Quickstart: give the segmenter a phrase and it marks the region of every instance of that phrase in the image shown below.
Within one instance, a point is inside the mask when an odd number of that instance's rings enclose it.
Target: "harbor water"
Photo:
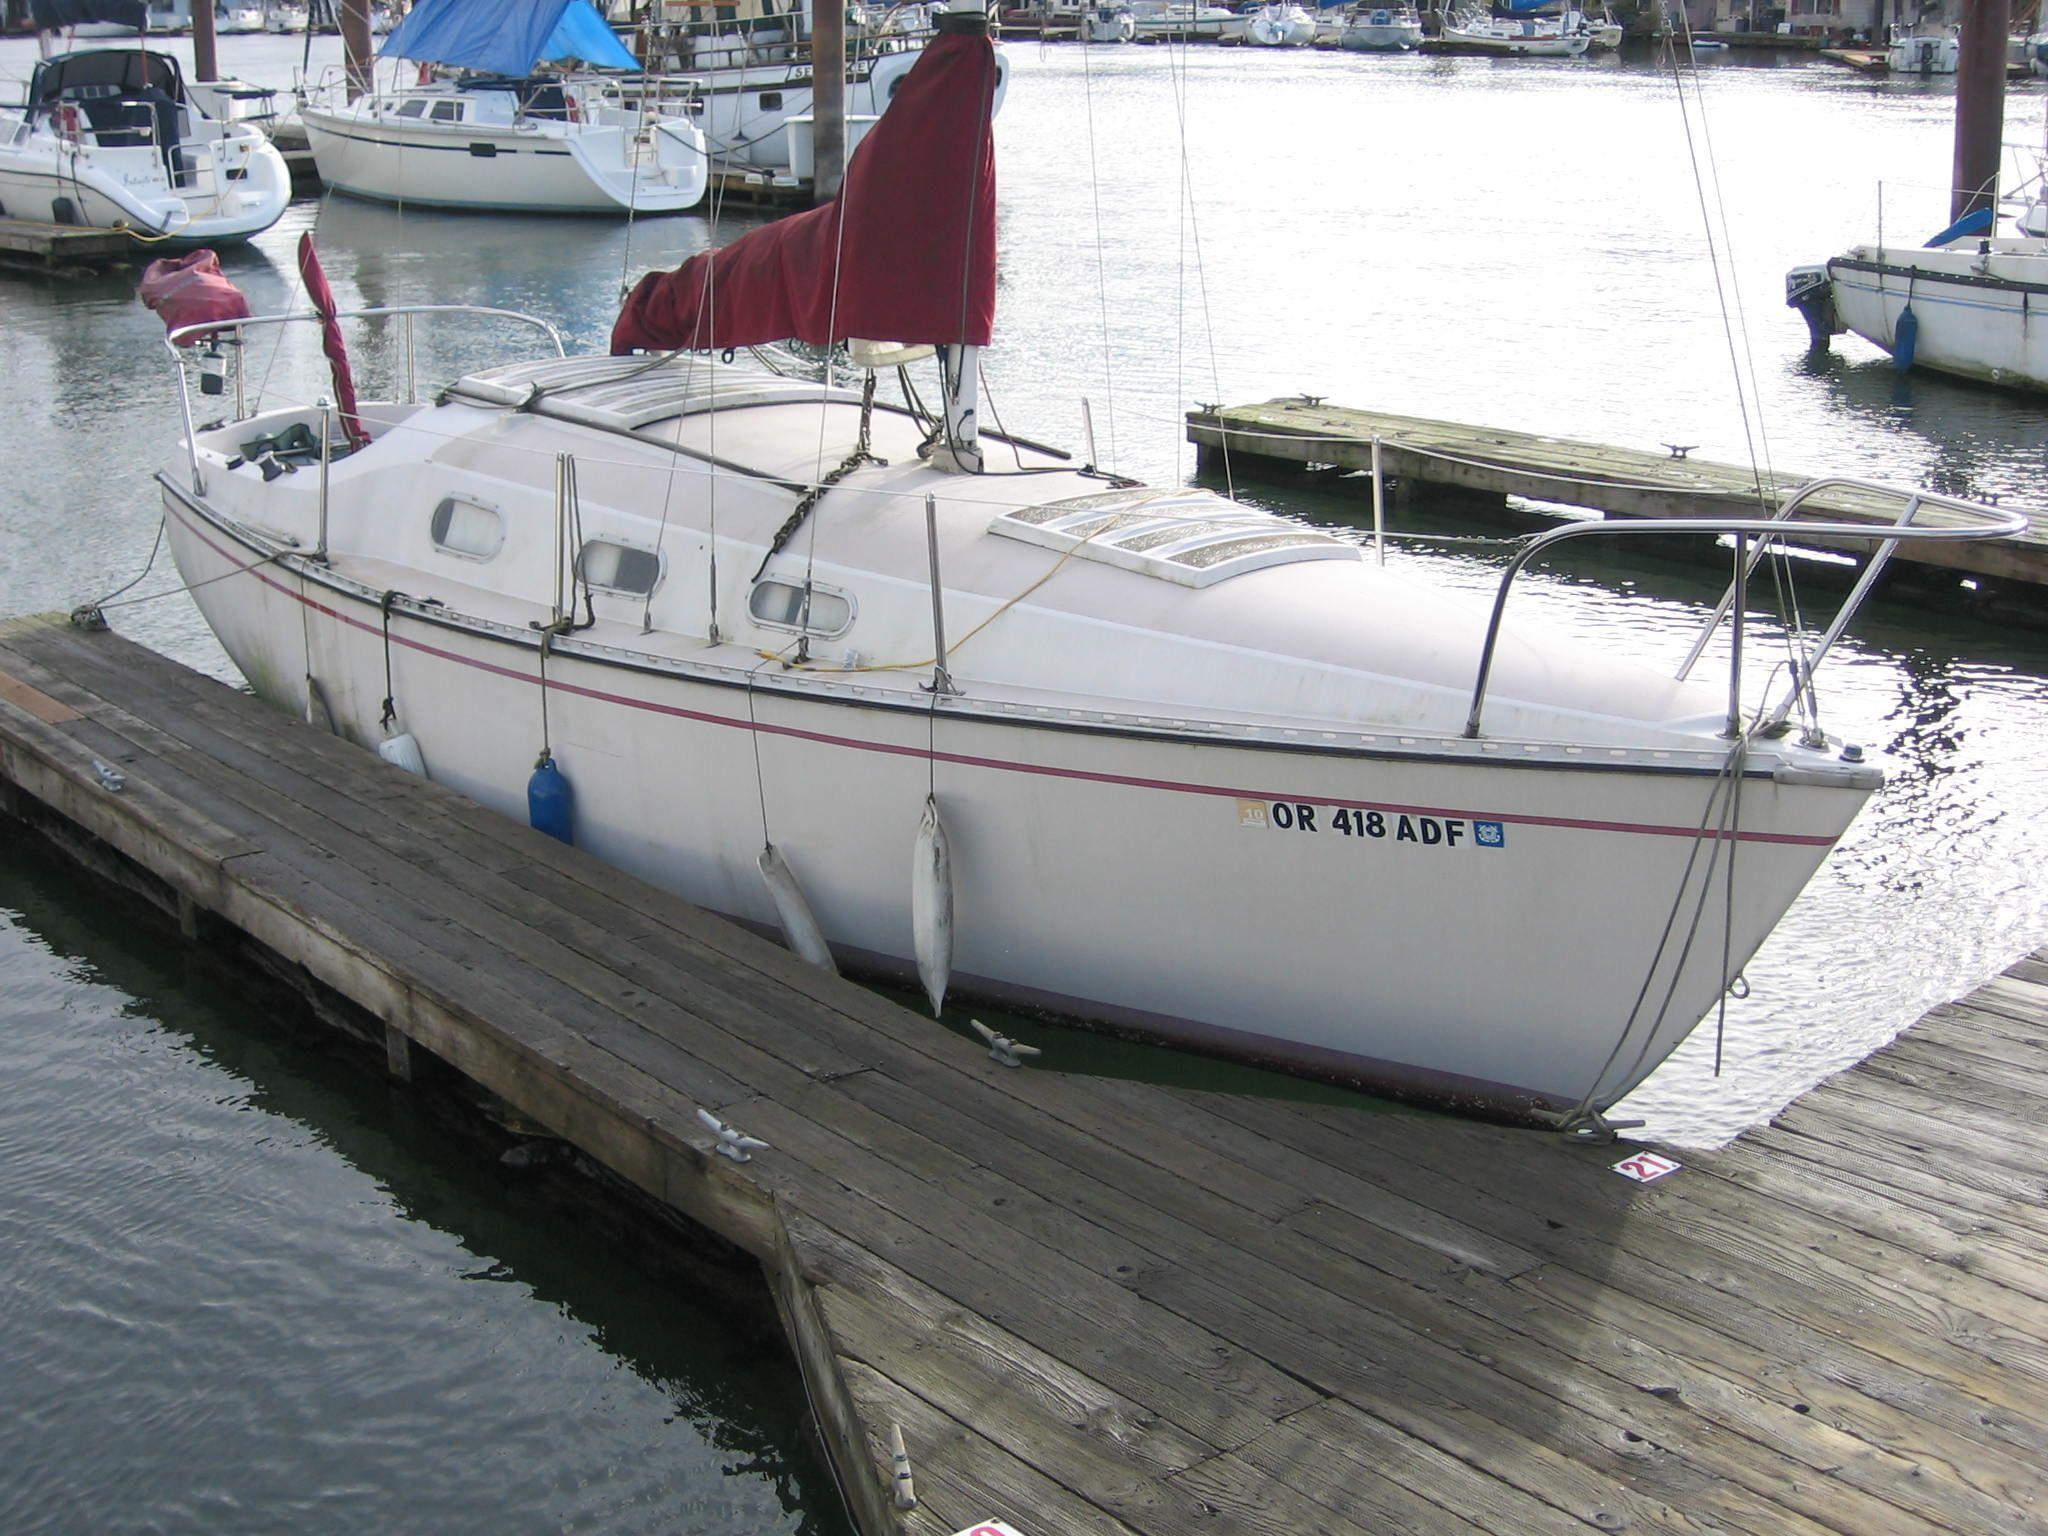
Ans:
[[[807,1429],[801,1385],[746,1284],[712,1262],[683,1269],[578,1224],[546,1174],[506,1168],[492,1139],[415,1107],[360,1066],[284,1034],[241,987],[54,862],[11,856],[0,885],[0,1354],[15,1366],[0,1432],[0,1530],[460,1529],[841,1532],[844,1515]],[[1814,62],[1717,60],[1685,92],[1649,57],[1548,63],[1205,48],[1047,48],[1011,41],[1012,85],[998,128],[1002,279],[986,406],[1015,433],[1078,445],[1086,398],[1103,462],[1160,482],[1193,475],[1182,410],[1304,392],[1363,406],[1844,473],[2037,503],[2048,495],[2048,403],[1895,373],[1852,337],[1815,359],[1781,294],[1783,272],[1886,230],[1925,238],[1944,224],[1953,99],[1941,84],[1874,81]],[[1897,596],[1876,601],[1821,676],[1823,723],[1888,760],[1892,777],[1748,971],[1749,995],[1707,1024],[1626,1106],[1665,1141],[1707,1145],[1735,1134],[2048,938],[2048,633]],[[0,614],[67,608],[118,589],[149,561],[159,518],[148,476],[176,447],[175,396],[158,326],[123,279],[0,285]],[[310,227],[343,305],[476,302],[543,314],[579,349],[602,347],[624,282],[743,231],[750,213],[607,222],[442,214],[335,200],[298,202],[274,230],[225,260],[260,314],[294,304],[293,242]],[[1719,589],[1719,567],[1582,546],[1531,581],[1517,611],[1618,653],[1674,665]],[[117,629],[226,678],[232,671],[185,597],[133,602],[176,585],[162,558],[112,615]],[[1243,1076],[1017,1023],[1069,1065],[1241,1086]],[[1503,558],[1499,545],[1398,541],[1389,560],[1483,602]],[[1364,498],[1351,489],[1238,485],[1239,494],[1362,539]],[[316,347],[289,343],[251,363],[271,399],[310,399],[323,388]],[[299,41],[222,38],[224,68],[262,84],[289,84]],[[422,338],[423,378],[492,360],[510,337]],[[2041,141],[2043,95],[2015,89],[2007,138]],[[1500,534],[1403,506],[1397,530]],[[7,40],[0,73],[26,75],[34,45]],[[1803,580],[1806,614],[1829,612],[1840,590]],[[361,369],[385,381],[399,360],[369,347]],[[1342,944],[1348,914],[1319,915]]]

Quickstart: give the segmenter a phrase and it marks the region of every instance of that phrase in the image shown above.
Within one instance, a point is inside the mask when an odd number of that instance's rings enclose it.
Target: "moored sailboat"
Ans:
[[[674,96],[648,78],[587,0],[523,0],[509,7],[486,0],[423,0],[387,41],[379,57],[442,66],[465,73],[412,86],[387,85],[351,98],[344,81],[305,97],[299,111],[319,174],[335,190],[363,198],[428,207],[571,214],[678,213],[696,206],[709,183],[706,138],[690,118],[687,91]],[[542,66],[571,66],[568,73],[535,73]]]
[[[207,620],[260,694],[301,711],[317,690],[338,728],[369,747],[402,730],[435,778],[519,814],[537,753],[574,786],[574,838],[594,853],[747,922],[782,927],[800,905],[803,948],[949,996],[992,999],[1504,1116],[1564,1116],[1609,1105],[1664,1059],[1742,967],[1879,781],[1877,769],[1803,717],[1809,682],[1753,719],[1746,700],[1473,610],[1442,590],[1363,560],[1357,545],[1200,490],[1150,488],[978,426],[978,359],[996,318],[995,61],[978,7],[947,22],[854,157],[840,198],[640,283],[616,323],[612,356],[525,356],[463,376],[422,404],[410,386],[371,402],[279,408],[196,431],[160,476],[173,553]],[[740,350],[784,338],[851,348],[845,380],[740,363]],[[927,366],[939,374],[933,407],[881,389]]]

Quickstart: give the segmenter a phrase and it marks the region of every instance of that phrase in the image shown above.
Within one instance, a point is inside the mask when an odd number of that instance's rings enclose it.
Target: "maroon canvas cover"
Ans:
[[[159,314],[168,332],[209,321],[224,323],[249,317],[252,313],[244,293],[223,273],[215,251],[201,247],[181,257],[156,259],[146,267],[137,289],[140,302]],[[213,332],[198,332],[181,339],[178,345],[189,346],[209,338]]]
[[[311,231],[302,234],[297,250],[297,260],[308,301],[322,320],[322,346],[329,363],[336,399],[344,430],[351,445],[360,449],[370,438],[360,421],[354,380],[345,342],[337,316],[338,307],[314,246]]]
[[[634,288],[615,325],[610,350],[714,349],[793,339],[824,346],[852,337],[907,343],[989,343],[993,326],[996,284],[995,158],[991,122],[997,71],[992,45],[986,36],[943,32],[929,44],[852,158],[839,196],[824,205],[756,229],[718,251],[694,257],[673,272],[649,274]]]

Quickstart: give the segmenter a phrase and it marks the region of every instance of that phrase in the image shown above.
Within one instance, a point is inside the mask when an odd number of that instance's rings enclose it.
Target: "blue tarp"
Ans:
[[[539,63],[577,61],[600,67],[637,70],[640,66],[588,0],[420,0],[380,49],[380,57],[430,62],[512,76],[525,76]]]
[[[1529,14],[1553,8],[1560,0],[1500,0],[1503,9],[1510,15],[1518,15]]]

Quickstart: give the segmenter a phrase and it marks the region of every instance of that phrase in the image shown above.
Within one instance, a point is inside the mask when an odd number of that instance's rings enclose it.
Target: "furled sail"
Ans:
[[[648,274],[633,290],[612,332],[612,351],[725,348],[792,339],[823,346],[858,336],[913,343],[987,345],[992,333],[996,291],[995,162],[991,124],[998,66],[984,27],[940,31],[905,78],[893,101],[851,158],[840,195],[821,206],[753,230],[719,251],[694,257],[673,272]]]
[[[516,77],[525,76],[539,63],[579,62],[603,68],[639,70],[639,63],[588,0],[420,0],[385,42],[379,56],[458,67]]]

